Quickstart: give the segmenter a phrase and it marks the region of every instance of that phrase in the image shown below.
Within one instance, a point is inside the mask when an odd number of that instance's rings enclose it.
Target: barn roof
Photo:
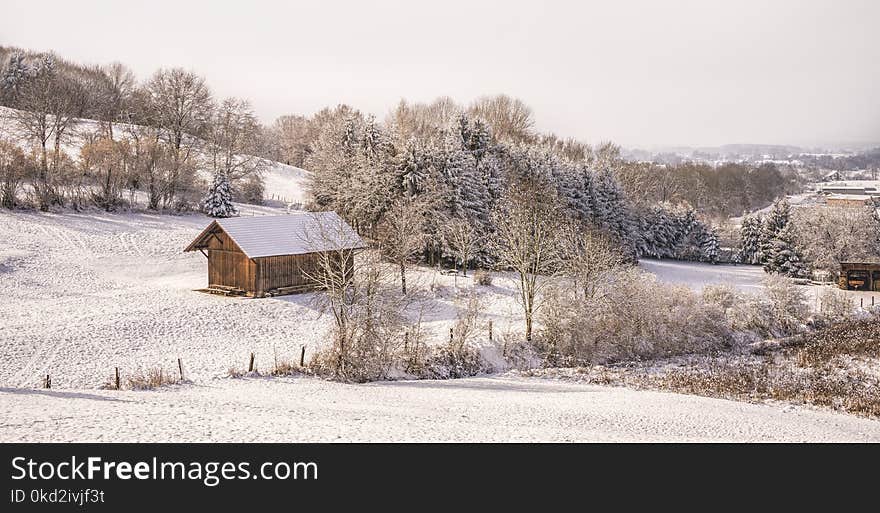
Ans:
[[[211,235],[218,227],[230,237],[248,258],[257,258],[284,255],[303,254],[344,249],[359,249],[367,247],[364,242],[351,227],[334,212],[303,212],[285,215],[261,216],[249,216],[217,219],[211,222],[201,233],[184,251],[193,251],[206,248]]]

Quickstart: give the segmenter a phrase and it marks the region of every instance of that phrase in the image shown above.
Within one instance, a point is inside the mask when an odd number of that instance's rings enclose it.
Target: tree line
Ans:
[[[133,205],[139,192],[144,195],[147,208],[185,210],[197,206],[211,180],[198,172],[201,168],[229,182],[238,199],[259,201],[262,197],[264,131],[247,100],[235,98],[216,100],[202,77],[183,69],[161,69],[141,83],[126,66],[116,63],[106,66],[83,66],[65,61],[50,53],[32,53],[0,48],[0,57],[6,54],[0,73],[0,104],[14,110],[6,111],[4,140],[0,142],[0,167],[3,204],[10,208],[27,201],[44,211],[54,205],[78,208],[93,204],[111,211],[126,202]]]

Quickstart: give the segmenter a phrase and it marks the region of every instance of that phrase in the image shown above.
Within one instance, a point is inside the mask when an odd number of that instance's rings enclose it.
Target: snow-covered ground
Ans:
[[[641,268],[656,275],[663,282],[673,284],[681,284],[686,285],[696,291],[701,291],[706,285],[715,284],[729,284],[744,292],[753,293],[760,293],[763,289],[761,281],[766,275],[760,266],[736,265],[714,265],[705,263],[670,260],[642,259],[638,264]]]
[[[55,388],[97,388],[108,382],[118,366],[124,378],[138,371],[161,367],[176,374],[177,358],[182,358],[187,379],[198,382],[227,374],[230,368],[246,368],[250,352],[255,353],[258,368],[267,369],[275,360],[297,362],[303,345],[309,357],[326,342],[331,319],[315,306],[314,293],[256,300],[216,296],[193,291],[207,285],[206,259],[199,253],[182,253],[183,248],[211,221],[202,215],[105,214],[96,212],[55,214],[1,211],[0,218],[0,288],[5,296],[0,305],[0,386],[38,387],[49,373]],[[424,324],[441,342],[455,320],[458,305],[455,298],[472,285],[469,278],[446,276],[423,268],[409,274],[410,285],[428,289],[431,280],[440,285],[428,298]],[[510,280],[500,276],[492,287],[480,287],[495,322],[496,333],[504,333],[517,311]],[[268,207],[258,207],[259,214],[280,213]]]
[[[880,441],[880,422],[857,417],[782,405],[760,405],[668,393],[570,383],[533,378],[517,378],[501,376],[441,381],[406,381],[348,385],[307,378],[259,379],[225,379],[149,392],[75,391],[0,389],[0,441],[227,442],[386,441]]]
[[[714,264],[671,260],[644,259],[638,263],[641,268],[656,275],[661,281],[672,284],[683,284],[698,292],[708,285],[728,284],[745,293],[762,294],[764,290],[762,281],[766,276],[761,266]],[[860,291],[844,291],[856,307],[869,307],[880,303],[880,292]],[[804,285],[810,305],[817,309],[822,295],[828,289],[836,287],[831,284],[824,285]]]

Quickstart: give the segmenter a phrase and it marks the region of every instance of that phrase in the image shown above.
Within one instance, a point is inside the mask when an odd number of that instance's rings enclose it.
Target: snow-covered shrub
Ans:
[[[352,262],[353,254],[345,251],[322,255],[317,264],[320,269],[309,278],[316,279],[324,291],[314,297],[319,309],[330,313],[334,321],[332,332],[334,341],[331,346],[315,355],[310,364],[314,372],[344,381],[364,382],[385,379],[397,364],[406,339],[407,321],[405,314],[406,307],[413,297],[400,295],[391,267],[382,265],[376,254],[366,252],[359,254],[357,262]]]
[[[796,284],[790,279],[781,275],[767,275],[763,281],[766,291],[766,295],[770,303],[771,313],[775,327],[784,330],[783,335],[796,333],[803,330],[804,322],[809,315],[810,311],[805,287]]]
[[[833,323],[845,320],[852,316],[854,312],[854,304],[844,291],[836,288],[828,288],[820,295],[820,311],[826,321]]]
[[[482,269],[479,269],[474,272],[473,279],[476,284],[483,286],[488,286],[492,285],[493,280],[492,276],[490,272]]]
[[[481,357],[479,352],[472,346],[468,344],[461,346],[453,342],[434,348],[427,359],[425,367],[428,374],[420,376],[435,379],[446,379],[473,376],[485,372],[489,372],[493,370]]]
[[[711,284],[705,286],[702,291],[702,298],[706,303],[716,305],[721,308],[726,312],[735,306],[740,299],[740,296],[732,285],[726,284]]]
[[[592,300],[580,300],[571,295],[570,288],[558,287],[548,297],[548,304],[542,315],[543,327],[540,343],[545,352],[548,365],[577,365],[636,359],[656,358],[678,354],[710,352],[728,347],[733,341],[728,323],[721,307],[703,300],[700,296],[684,286],[672,286],[658,282],[652,274],[633,269],[616,273],[615,277],[604,284],[598,296]]]

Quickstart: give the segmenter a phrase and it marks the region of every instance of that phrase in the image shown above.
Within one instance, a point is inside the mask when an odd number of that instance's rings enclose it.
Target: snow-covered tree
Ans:
[[[701,245],[702,255],[702,260],[714,264],[718,262],[719,250],[719,239],[715,230],[711,228],[703,232],[704,234]]]
[[[791,224],[787,224],[768,242],[764,270],[769,273],[801,278],[808,276],[808,268],[800,252],[796,247]]]
[[[770,254],[771,246],[771,241],[776,237],[779,232],[789,224],[790,218],[790,205],[786,199],[782,198],[776,200],[768,214],[763,218],[759,242],[760,246],[759,262],[764,263]]]
[[[19,91],[31,74],[31,67],[27,64],[24,53],[19,52],[15,52],[9,58],[7,62],[0,72],[0,96],[6,102],[14,104]]]
[[[202,211],[210,217],[223,218],[237,215],[237,210],[232,202],[231,190],[228,178],[222,172],[215,175],[212,185],[202,202]]]
[[[757,264],[761,263],[761,232],[762,222],[758,217],[751,215],[747,215],[742,219],[741,234],[741,245],[739,253],[739,258],[740,262],[748,264]]]

